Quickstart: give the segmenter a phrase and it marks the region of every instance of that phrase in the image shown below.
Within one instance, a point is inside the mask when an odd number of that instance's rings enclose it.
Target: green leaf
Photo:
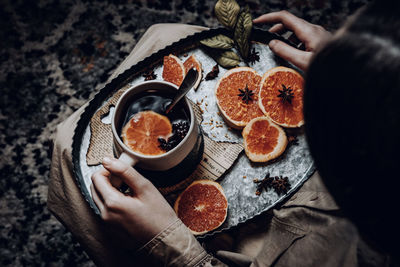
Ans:
[[[234,44],[234,40],[224,35],[220,34],[219,35],[206,39],[200,41],[200,43],[211,48],[222,49],[226,50],[232,48]]]
[[[248,7],[247,5],[240,14],[239,14],[237,22],[234,33],[234,38],[238,46],[241,56],[245,59],[247,59],[249,54],[250,46],[250,41],[249,39],[250,37],[253,24],[252,21],[252,17]]]
[[[240,7],[236,1],[234,0],[218,0],[218,1],[215,6],[215,13],[219,22],[226,27],[230,29],[234,29],[240,9]]]
[[[226,51],[220,54],[215,58],[218,64],[225,68],[229,68],[238,66],[240,62],[240,58],[235,52],[231,51]]]

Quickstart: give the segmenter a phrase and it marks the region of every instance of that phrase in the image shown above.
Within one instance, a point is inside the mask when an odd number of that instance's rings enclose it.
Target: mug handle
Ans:
[[[125,152],[122,152],[118,159],[131,166],[135,166],[138,161],[137,159],[131,156]],[[113,186],[121,190],[121,186],[124,184],[122,180],[118,177],[111,175],[110,177],[110,181]]]
[[[122,152],[120,156],[119,155],[119,160],[120,160],[129,165],[133,167],[134,166],[136,165],[137,161],[137,159],[131,156],[125,152]]]

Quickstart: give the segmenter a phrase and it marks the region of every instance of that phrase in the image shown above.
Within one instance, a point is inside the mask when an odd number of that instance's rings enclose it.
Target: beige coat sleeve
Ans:
[[[155,237],[142,248],[139,251],[141,258],[145,258],[147,263],[152,266],[199,266],[227,266],[217,259],[208,254],[186,226],[178,219],[177,221]]]

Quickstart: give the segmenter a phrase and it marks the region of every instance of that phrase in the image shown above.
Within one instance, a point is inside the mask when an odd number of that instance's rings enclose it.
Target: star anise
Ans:
[[[237,95],[243,98],[242,99],[247,105],[248,103],[248,102],[253,100],[252,97],[254,94],[253,90],[249,90],[248,87],[247,83],[246,86],[243,90],[241,89],[237,89],[241,92]]]
[[[285,194],[290,190],[291,186],[289,182],[288,177],[278,176],[272,177],[271,178],[269,173],[267,173],[264,179],[261,180],[255,179],[252,181],[257,184],[257,188],[256,195],[260,195],[262,191],[263,190],[267,191],[269,188],[273,188],[278,195]]]
[[[293,89],[289,88],[291,87],[286,87],[283,83],[282,85],[282,90],[277,90],[281,93],[277,96],[282,98],[282,102],[285,103],[286,101],[291,104],[294,97]]]
[[[270,173],[267,173],[263,180],[254,179],[253,182],[257,184],[257,188],[256,195],[260,195],[263,189],[266,191],[272,186],[272,181],[273,183],[274,179],[273,177],[270,177]]]
[[[143,75],[143,76],[145,79],[145,81],[152,80],[156,79],[157,77],[157,76],[154,72],[154,70],[150,70],[146,71]]]
[[[286,194],[291,187],[291,186],[287,177],[280,176],[280,177],[277,176],[272,182],[271,184],[274,189],[278,195],[285,194]]]
[[[254,64],[254,63],[259,61],[260,60],[259,53],[260,52],[255,51],[255,49],[254,47],[248,57],[248,59],[249,63]]]
[[[219,73],[219,68],[217,63],[207,75],[206,74],[205,80],[211,80],[217,77]]]

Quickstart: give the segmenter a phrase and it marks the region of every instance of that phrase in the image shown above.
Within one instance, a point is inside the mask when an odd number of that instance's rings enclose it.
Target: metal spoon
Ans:
[[[165,113],[168,114],[172,109],[179,101],[182,97],[186,95],[193,86],[197,80],[199,75],[196,69],[194,68],[193,68],[189,70],[177,91],[177,93],[170,104],[166,107],[166,109]]]

